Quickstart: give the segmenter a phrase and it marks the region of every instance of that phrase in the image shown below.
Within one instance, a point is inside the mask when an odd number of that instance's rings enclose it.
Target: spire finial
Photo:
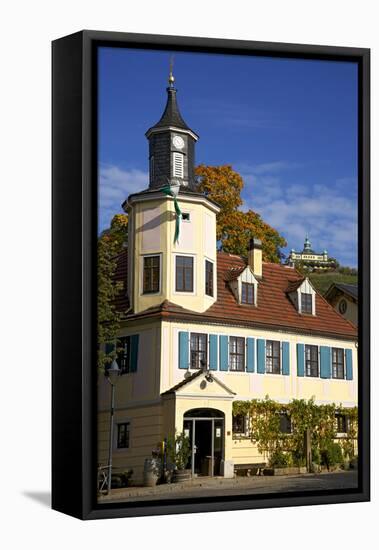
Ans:
[[[175,79],[173,75],[174,55],[171,55],[170,60],[170,69],[168,81],[170,87],[174,87],[174,83]]]

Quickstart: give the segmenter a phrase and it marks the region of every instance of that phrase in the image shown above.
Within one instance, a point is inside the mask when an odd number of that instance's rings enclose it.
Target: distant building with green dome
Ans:
[[[322,252],[315,252],[312,248],[312,244],[307,234],[304,243],[304,247],[302,251],[296,251],[295,249],[291,249],[287,262],[290,266],[294,266],[296,262],[300,262],[311,271],[316,270],[327,270],[332,269],[336,267],[336,263],[333,258],[329,258],[327,250],[325,250],[321,253]]]

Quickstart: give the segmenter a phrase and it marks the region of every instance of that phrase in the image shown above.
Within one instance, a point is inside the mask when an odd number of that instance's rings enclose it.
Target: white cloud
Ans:
[[[148,187],[149,178],[148,173],[137,169],[123,170],[114,165],[100,165],[99,172],[99,229],[101,230],[108,227],[113,216],[117,213],[122,212],[121,205],[130,194],[144,190]]]
[[[282,171],[297,166],[282,162],[275,162],[262,165],[241,167],[240,171],[246,184],[244,210],[251,209],[261,214],[262,218],[273,226],[286,238],[289,248],[302,249],[305,234],[308,233],[314,247],[317,251],[325,248],[343,264],[348,265],[355,265],[357,254],[357,204],[356,197],[352,192],[346,193],[346,187],[352,189],[352,183],[356,183],[355,178],[339,178],[332,187],[321,183],[313,185],[302,183],[285,183],[280,176]]]
[[[357,182],[354,178],[339,178],[332,187],[321,183],[313,185],[302,183],[289,183],[283,181],[283,172],[298,168],[298,164],[280,161],[255,165],[241,165],[235,168],[241,173],[245,181],[244,210],[252,209],[257,212],[286,238],[289,248],[301,249],[307,232],[316,251],[326,249],[344,265],[355,265],[357,253],[357,197],[345,192],[347,187],[351,190],[352,184]],[[114,165],[101,165],[99,172],[99,230],[108,227],[113,216],[122,211],[121,205],[129,195],[147,188],[149,179],[148,173],[137,169],[123,170]]]

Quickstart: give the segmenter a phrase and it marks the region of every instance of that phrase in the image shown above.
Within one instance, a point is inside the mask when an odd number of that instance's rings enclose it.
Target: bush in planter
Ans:
[[[293,465],[292,456],[289,454],[277,449],[272,454],[269,461],[269,466],[272,468],[280,468],[289,467]]]
[[[177,433],[174,438],[173,436],[167,438],[167,445],[166,443],[167,454],[170,461],[178,470],[182,470],[186,469],[191,452],[191,448],[189,438],[183,433]]]

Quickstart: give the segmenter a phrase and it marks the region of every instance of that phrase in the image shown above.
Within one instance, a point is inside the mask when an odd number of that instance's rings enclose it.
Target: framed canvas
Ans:
[[[365,501],[369,500],[370,463],[369,448],[370,373],[369,156],[369,49],[84,31],[53,41],[53,311],[52,488],[54,509],[84,519]]]

